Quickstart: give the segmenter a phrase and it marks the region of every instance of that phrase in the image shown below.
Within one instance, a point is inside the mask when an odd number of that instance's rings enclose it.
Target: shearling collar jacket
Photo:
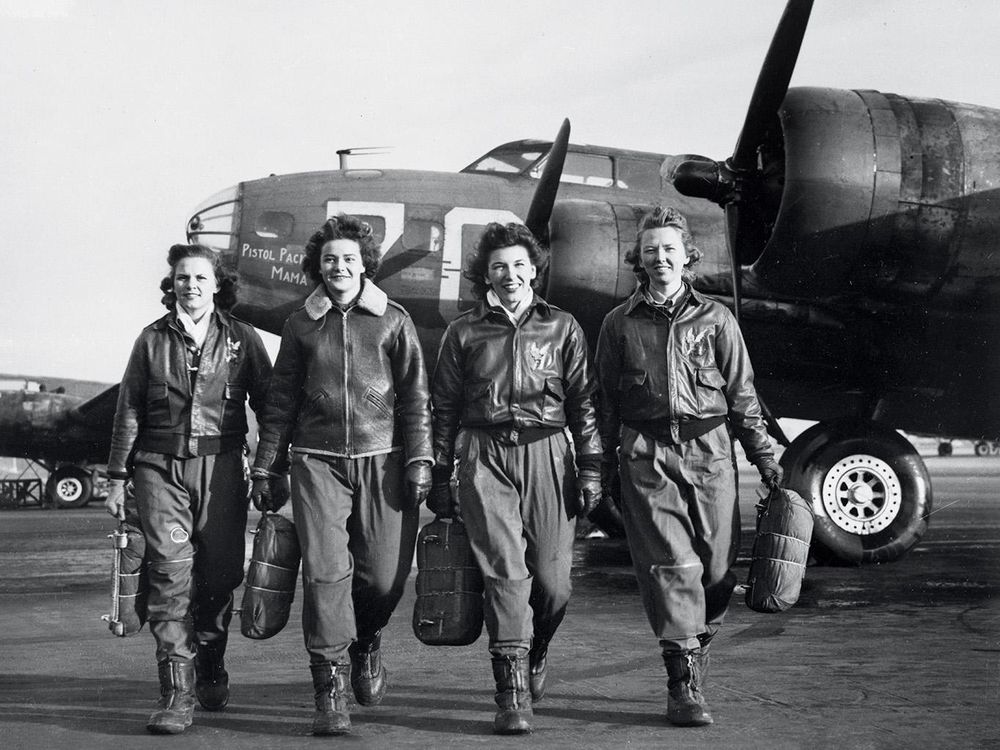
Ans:
[[[108,475],[117,479],[129,476],[132,452],[138,449],[184,458],[223,452],[243,446],[247,431],[246,400],[257,414],[263,406],[271,373],[271,363],[258,333],[248,324],[216,309],[200,350],[178,321],[176,312],[172,311],[145,328],[136,340],[120,386],[108,466]]]
[[[601,433],[608,453],[617,446],[620,427],[624,423],[652,437],[674,443],[683,441],[685,428],[726,418],[753,463],[774,457],[753,383],[753,370],[738,324],[727,307],[689,287],[670,310],[649,302],[640,286],[626,302],[613,309],[604,319],[595,360],[601,396]]]
[[[266,407],[261,422],[255,467],[278,472],[285,470],[288,451],[355,458],[403,450],[406,462],[432,459],[429,401],[423,356],[414,324],[406,311],[366,278],[358,299],[346,309],[334,304],[320,284],[300,308],[291,314],[285,324]]]

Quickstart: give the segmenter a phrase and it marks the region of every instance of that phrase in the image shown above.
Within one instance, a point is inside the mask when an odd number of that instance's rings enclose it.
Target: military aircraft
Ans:
[[[774,437],[783,444],[787,483],[811,500],[817,519],[813,548],[818,559],[871,563],[898,559],[925,534],[932,503],[931,479],[917,451],[897,430],[979,440],[1000,436],[1000,403],[993,396],[1000,373],[1000,254],[995,251],[1000,229],[1000,112],[984,107],[863,90],[788,88],[812,7],[811,0],[790,0],[775,32],[732,155],[721,161],[698,156],[657,154],[569,143],[567,122],[553,143],[531,140],[503,144],[456,173],[356,168],[278,175],[242,182],[199,205],[187,226],[189,241],[213,245],[228,257],[242,278],[241,316],[275,334],[311,286],[300,268],[306,238],[327,218],[340,212],[359,215],[374,226],[385,253],[377,282],[414,315],[429,361],[433,361],[445,323],[474,302],[460,266],[486,222],[521,220],[548,241],[553,256],[543,295],[579,318],[593,344],[601,319],[636,283],[622,258],[634,241],[638,217],[654,203],[674,204],[688,216],[696,242],[704,253],[696,287],[729,302],[740,316]],[[774,416],[817,422],[789,444]]]
[[[71,508],[85,506],[93,497],[98,475],[94,465],[106,462],[110,446],[111,428],[117,400],[118,386],[91,382],[48,378],[40,379],[3,377],[0,383],[0,456],[29,459],[43,466],[49,473],[45,488],[49,501],[58,507]]]

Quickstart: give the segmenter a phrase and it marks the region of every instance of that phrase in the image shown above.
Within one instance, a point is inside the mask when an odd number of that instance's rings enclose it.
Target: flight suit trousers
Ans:
[[[624,426],[619,451],[623,521],[645,612],[664,652],[691,650],[709,642],[722,624],[737,578],[731,569],[738,555],[740,523],[737,495],[737,477],[731,437],[725,424],[708,433],[675,446],[662,443]]]
[[[576,520],[569,510],[575,489],[574,456],[564,431],[525,445],[506,445],[486,430],[467,429],[456,442],[459,460],[457,489],[460,512],[485,583],[485,619],[490,651],[497,655],[529,649],[533,638],[549,641],[563,619],[571,593],[571,569]]]
[[[291,471],[291,497],[294,520],[302,554],[303,600],[303,636],[311,663],[350,664],[348,649],[353,640],[373,638],[388,622],[401,597],[412,566],[419,515],[405,492],[402,454],[397,452],[352,459],[293,452]]]
[[[137,508],[146,543],[146,559],[149,583],[148,620],[156,642],[156,661],[193,659],[198,645],[210,642],[220,656],[225,651],[232,612],[232,595],[243,579],[248,500],[248,481],[244,473],[241,449],[187,459],[140,450],[135,453],[133,476]]]

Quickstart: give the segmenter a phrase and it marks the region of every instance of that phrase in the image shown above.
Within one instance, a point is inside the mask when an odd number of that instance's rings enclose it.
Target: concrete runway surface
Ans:
[[[311,687],[299,621],[299,596],[288,628],[268,641],[242,638],[234,621],[227,660],[233,686],[229,708],[216,714],[197,710],[194,726],[177,738],[148,736],[143,727],[157,695],[152,639],[146,630],[126,640],[112,636],[99,618],[109,608],[110,520],[99,504],[80,510],[0,510],[0,748],[290,748],[338,745],[359,748],[644,748],[649,747],[718,748],[1000,748],[1000,459],[927,457],[934,484],[934,512],[928,534],[902,561],[869,567],[809,567],[799,604],[784,614],[758,614],[746,608],[738,588],[726,626],[713,645],[712,672],[706,694],[717,723],[709,727],[682,730],[664,721],[667,679],[640,604],[633,575],[621,544],[607,540],[578,541],[573,601],[550,651],[549,693],[536,708],[533,735],[509,738],[492,736],[492,678],[484,638],[468,647],[428,647],[415,640],[410,625],[414,595],[412,582],[384,637],[384,659],[390,671],[390,688],[382,706],[353,710],[354,734],[343,738],[308,737],[312,708]],[[742,474],[743,550],[736,573],[745,578],[754,520],[754,472],[744,464]]]

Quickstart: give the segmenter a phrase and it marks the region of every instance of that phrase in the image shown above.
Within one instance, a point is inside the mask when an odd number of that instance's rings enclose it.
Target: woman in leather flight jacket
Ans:
[[[149,583],[148,620],[155,642],[162,698],[147,725],[150,732],[172,734],[182,732],[192,721],[195,695],[204,708],[215,711],[226,706],[229,690],[224,658],[232,609],[232,593],[242,582],[248,498],[243,456],[247,430],[246,400],[258,414],[264,403],[272,364],[255,329],[227,313],[236,301],[235,278],[224,269],[217,253],[199,245],[174,245],[167,254],[171,272],[161,283],[168,314],[144,329],[136,341],[120,387],[108,465],[111,487],[105,507],[115,516],[124,519],[124,481],[132,475],[139,521],[146,539],[146,559]]]
[[[495,733],[516,734],[531,731],[532,700],[540,700],[544,691],[548,645],[563,617],[570,595],[570,574],[576,515],[591,513],[600,498],[600,444],[591,396],[593,389],[584,334],[574,318],[534,294],[532,284],[545,267],[548,258],[529,230],[520,224],[488,224],[465,273],[481,303],[452,321],[445,332],[433,380],[435,480],[428,506],[442,517],[455,513],[449,483],[457,451],[458,507],[485,581],[486,621],[499,709],[494,720]],[[567,426],[574,437],[576,473],[573,453],[565,433]]]
[[[668,676],[668,721],[685,727],[712,723],[702,692],[707,671],[709,643],[722,623],[736,580],[731,569],[738,551],[740,525],[731,429],[767,485],[779,481],[782,471],[774,459],[754,387],[752,366],[735,318],[727,308],[690,288],[691,267],[701,256],[692,243],[685,218],[675,209],[658,207],[640,221],[635,247],[626,255],[625,262],[633,267],[641,283],[631,297],[606,316],[600,334],[596,358],[600,387],[601,423],[607,482],[620,463],[622,515],[644,607],[660,645]]]
[[[260,422],[260,437],[253,471],[255,504],[274,509],[281,505],[270,494],[270,478],[284,472],[291,452],[291,499],[303,565],[303,632],[313,680],[316,709],[312,726],[313,735],[337,735],[351,731],[346,685],[348,676],[357,702],[366,707],[382,702],[388,679],[381,655],[381,633],[402,596],[413,558],[420,505],[431,487],[431,440],[429,399],[422,351],[411,316],[370,281],[379,264],[378,246],[369,224],[343,214],[326,221],[306,245],[303,268],[318,286],[285,323],[266,408]]]

